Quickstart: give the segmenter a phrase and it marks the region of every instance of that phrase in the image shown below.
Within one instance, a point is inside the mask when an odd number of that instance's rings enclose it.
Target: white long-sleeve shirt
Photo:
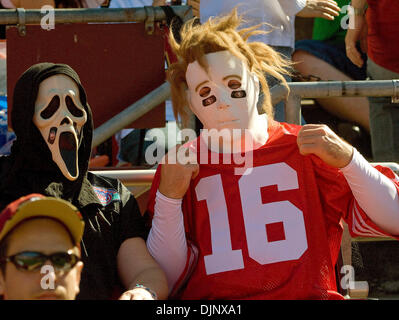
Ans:
[[[268,23],[274,27],[264,26],[261,29],[268,31],[274,30],[267,34],[253,36],[248,40],[262,42],[274,46],[282,46],[294,48],[295,38],[295,15],[306,6],[306,0],[247,0],[243,1],[231,0],[201,0],[200,5],[200,19],[202,23],[212,17],[229,13],[237,5],[238,13],[243,15],[247,22],[246,26],[252,26],[264,23]]]

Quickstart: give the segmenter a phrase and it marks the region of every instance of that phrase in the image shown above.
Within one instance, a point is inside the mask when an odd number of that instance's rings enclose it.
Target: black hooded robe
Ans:
[[[29,68],[18,80],[14,92],[11,116],[12,126],[18,139],[12,145],[11,155],[0,157],[0,209],[2,210],[6,205],[22,196],[32,193],[40,193],[45,195],[58,197],[69,201],[79,209],[85,221],[85,229],[81,246],[82,258],[84,265],[80,285],[80,292],[76,299],[109,299],[118,298],[123,290],[117,272],[117,253],[122,243],[127,239],[137,237],[145,238],[148,232],[141,215],[136,201],[128,189],[121,184],[118,180],[107,178],[88,172],[88,164],[90,159],[93,130],[93,123],[91,110],[87,102],[85,91],[76,72],[69,65],[46,63],[40,63]],[[51,153],[40,132],[33,122],[34,109],[40,83],[47,78],[59,74],[67,75],[75,81],[80,91],[80,100],[87,113],[87,121],[83,127],[78,151],[79,177],[74,181],[67,180],[52,159]]]

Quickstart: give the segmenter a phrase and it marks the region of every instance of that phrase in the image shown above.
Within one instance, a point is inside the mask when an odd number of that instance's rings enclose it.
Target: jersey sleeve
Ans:
[[[356,200],[354,200],[352,207],[346,219],[350,224],[352,231],[353,235],[359,237],[393,237],[399,240],[399,235],[393,235],[388,233],[384,231],[379,227],[371,220],[360,206]],[[376,169],[391,180],[395,186],[397,192],[399,192],[399,181],[397,177],[394,172],[390,169],[379,165],[374,167]]]
[[[187,243],[187,258],[185,267],[179,278],[176,282],[170,293],[169,297],[172,299],[178,299],[180,296],[181,292],[191,275],[198,261],[198,250],[195,245],[188,240]]]
[[[151,225],[151,221],[154,215],[155,205],[156,194],[160,183],[161,166],[163,165],[159,164],[155,173],[152,184],[150,189],[146,213],[145,213],[147,217],[149,226]]]
[[[338,224],[342,217],[348,225],[349,230],[352,237],[391,237],[399,239],[398,235],[393,235],[383,230],[373,222],[359,205],[354,196],[343,174],[337,169],[329,166],[316,157],[312,156],[312,160],[315,166],[315,173],[322,203],[323,209],[327,219],[328,220]],[[399,184],[396,176],[391,169],[377,165],[375,168],[390,179],[395,185],[398,192],[399,190]]]

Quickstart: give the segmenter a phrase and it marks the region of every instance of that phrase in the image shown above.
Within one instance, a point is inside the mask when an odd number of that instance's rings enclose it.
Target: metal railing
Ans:
[[[340,97],[392,97],[393,102],[399,103],[399,80],[373,80],[371,81],[331,81],[309,82],[297,82],[288,84],[290,89],[289,96],[287,88],[282,85],[278,85],[271,88],[272,102],[274,104],[286,98],[285,110],[286,122],[300,124],[301,114],[301,98],[317,98]]]
[[[104,123],[100,126],[94,130],[93,137],[93,148],[99,145],[104,142],[118,132],[136,120],[162,103],[170,97],[170,87],[169,83],[165,82],[165,83],[148,94],[109,120]]]
[[[123,8],[124,9],[115,8],[101,8],[89,9],[85,8],[79,9],[54,9],[55,17],[54,24],[75,23],[94,23],[137,22],[142,22],[151,21],[158,22],[166,20],[166,16],[164,10],[160,7],[145,6],[147,7]],[[36,24],[41,24],[41,21],[47,12],[45,14],[41,12],[41,9],[24,9],[2,9],[0,12],[0,24],[5,25]],[[185,21],[193,17],[192,13],[191,6],[171,6],[176,14]]]
[[[290,123],[300,124],[301,114],[301,98],[308,98],[348,97],[373,96],[389,96],[395,99],[399,99],[399,80],[380,80],[376,81],[333,81],[311,82],[289,83],[289,92],[285,86],[281,85],[274,86],[270,91],[273,106],[283,99],[287,99],[285,108],[286,112],[286,121]],[[168,83],[164,84],[147,95],[137,102],[126,109],[120,114],[109,120],[94,131],[93,146],[97,146],[140,117],[145,113],[151,110],[165,100],[169,98],[170,94],[170,87]]]
[[[104,170],[92,171],[98,174],[103,175],[112,178],[118,179],[127,186],[142,185],[151,185],[156,169],[138,170],[133,170],[127,169],[125,170]],[[387,162],[388,163],[373,163],[373,165],[383,165],[389,168],[393,171],[399,175],[399,164]]]
[[[147,185],[151,185],[156,171],[156,169],[138,170],[104,170],[92,171],[96,174],[102,175],[111,178],[115,179],[119,179],[126,187],[138,186]]]

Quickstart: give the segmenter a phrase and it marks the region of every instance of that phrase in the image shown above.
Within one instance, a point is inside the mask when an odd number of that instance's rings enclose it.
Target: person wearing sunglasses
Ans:
[[[79,291],[80,277],[83,266],[80,256],[80,243],[84,228],[84,223],[80,214],[76,208],[68,202],[58,198],[48,197],[38,194],[30,194],[10,203],[0,214],[0,295],[6,300],[74,300]]]

